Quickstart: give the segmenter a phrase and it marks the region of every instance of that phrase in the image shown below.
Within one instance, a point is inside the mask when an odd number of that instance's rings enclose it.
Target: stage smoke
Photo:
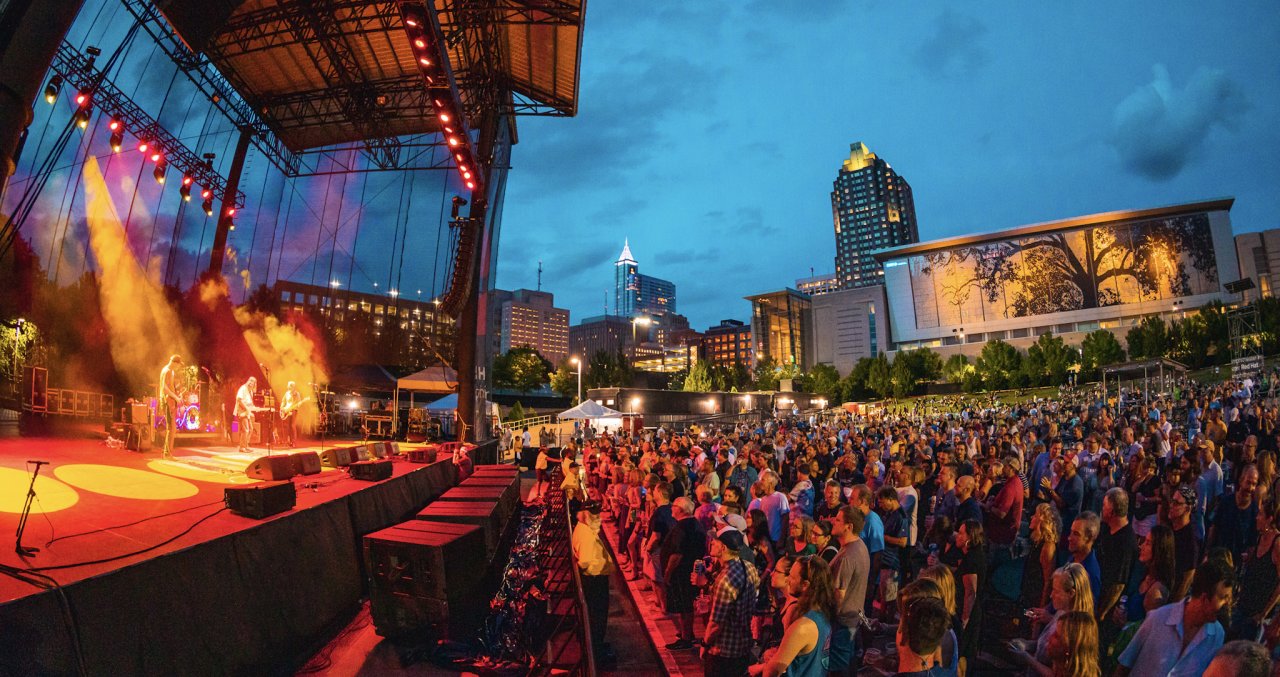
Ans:
[[[159,373],[171,354],[177,353],[191,360],[191,343],[175,310],[166,299],[159,281],[148,276],[129,246],[121,220],[112,201],[96,159],[90,156],[83,167],[83,180],[86,192],[86,218],[91,247],[100,275],[100,296],[101,310],[109,332],[111,353],[116,368],[133,393],[153,395]]]

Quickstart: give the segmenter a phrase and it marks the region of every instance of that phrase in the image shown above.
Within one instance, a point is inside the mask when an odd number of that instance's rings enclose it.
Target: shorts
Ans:
[[[879,584],[880,594],[880,599],[886,603],[896,601],[898,595],[899,579],[899,573],[897,569],[882,568],[880,572]]]

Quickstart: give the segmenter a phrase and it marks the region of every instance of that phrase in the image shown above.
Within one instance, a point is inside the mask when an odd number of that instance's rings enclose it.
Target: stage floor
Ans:
[[[265,449],[243,454],[233,446],[210,445],[205,438],[175,449],[173,460],[165,460],[158,449],[143,453],[108,446],[100,440],[44,437],[12,437],[0,440],[0,533],[12,540],[0,544],[0,564],[39,570],[65,585],[256,526],[266,521],[239,516],[223,509],[223,491],[227,486],[255,484],[243,471],[255,458],[266,455]],[[371,483],[351,479],[344,470],[324,468],[322,473],[294,478],[298,491],[295,512],[371,487]],[[24,558],[16,555],[13,540],[29,484],[33,460],[46,461],[35,485],[36,497],[23,539],[24,546],[39,548],[38,554]],[[0,604],[35,593],[41,590],[6,576],[0,576]],[[427,466],[395,459],[393,478]],[[317,440],[303,446],[273,451],[277,454],[322,450]],[[326,440],[325,448],[357,446],[360,440]],[[401,443],[400,452],[428,445]]]

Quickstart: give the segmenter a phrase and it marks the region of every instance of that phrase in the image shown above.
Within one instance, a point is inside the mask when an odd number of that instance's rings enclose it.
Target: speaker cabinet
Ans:
[[[295,467],[295,463],[291,455],[274,455],[259,457],[251,462],[245,471],[246,475],[253,479],[272,481],[289,480],[298,473]]]
[[[392,476],[392,461],[388,460],[371,460],[369,461],[362,461],[353,463],[348,466],[352,478],[365,481],[378,481],[387,479]]]
[[[293,509],[296,503],[296,489],[292,482],[284,481],[243,487],[227,487],[224,492],[224,504],[233,512],[250,518],[259,519]]]
[[[372,450],[374,443],[370,443],[366,444],[362,444],[351,448],[352,460],[353,462],[360,461],[367,461],[374,458]]]
[[[311,451],[306,452],[297,452],[291,455],[293,461],[295,474],[300,475],[310,475],[320,473],[322,465],[320,456],[317,452]]]
[[[321,461],[323,466],[331,468],[336,468],[349,466],[352,462],[351,451],[349,448],[332,448],[323,450],[320,454]]]

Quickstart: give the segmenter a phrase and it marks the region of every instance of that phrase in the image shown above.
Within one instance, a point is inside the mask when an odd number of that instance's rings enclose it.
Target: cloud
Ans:
[[[1239,117],[1250,105],[1242,89],[1222,71],[1201,67],[1195,71],[1182,90],[1175,89],[1167,70],[1161,63],[1153,66],[1153,81],[1139,87],[1118,104],[1114,112],[1111,142],[1117,152],[1124,167],[1134,173],[1155,181],[1165,181],[1177,176],[1203,145],[1205,138],[1215,126],[1234,131]]]
[[[986,64],[990,56],[980,41],[987,32],[986,26],[974,17],[958,14],[948,9],[935,20],[932,33],[914,52],[913,61],[925,73],[936,78],[950,77],[972,73]]]

